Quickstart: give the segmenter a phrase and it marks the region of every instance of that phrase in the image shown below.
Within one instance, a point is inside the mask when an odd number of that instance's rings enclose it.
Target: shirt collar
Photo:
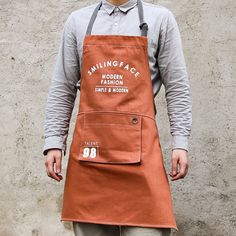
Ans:
[[[125,13],[129,10],[133,8],[137,3],[137,0],[129,0],[126,2],[122,4],[117,6],[115,5],[114,5],[106,0],[102,0],[102,7],[106,10],[109,15],[114,11],[115,7],[116,7],[120,8],[118,9]]]

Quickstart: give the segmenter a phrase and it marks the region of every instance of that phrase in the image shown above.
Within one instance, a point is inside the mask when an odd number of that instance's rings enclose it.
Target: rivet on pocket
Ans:
[[[139,123],[138,122],[138,118],[137,117],[133,117],[132,119],[132,123],[135,124]]]

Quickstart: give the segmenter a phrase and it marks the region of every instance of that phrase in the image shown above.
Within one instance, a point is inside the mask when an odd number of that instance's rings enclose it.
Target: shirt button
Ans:
[[[119,24],[116,22],[113,24],[116,26]]]

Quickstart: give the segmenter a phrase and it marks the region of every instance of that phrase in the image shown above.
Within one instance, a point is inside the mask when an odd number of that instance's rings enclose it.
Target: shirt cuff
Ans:
[[[43,150],[43,155],[47,155],[48,150],[51,149],[60,149],[64,151],[64,157],[66,154],[66,144],[64,144],[63,139],[62,137],[58,136],[52,136],[45,138],[45,140]]]
[[[189,150],[188,143],[189,136],[183,136],[177,135],[173,135],[172,138],[172,150],[177,149],[183,149],[187,151]]]

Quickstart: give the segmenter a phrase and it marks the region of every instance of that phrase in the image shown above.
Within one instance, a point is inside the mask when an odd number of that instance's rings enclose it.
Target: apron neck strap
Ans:
[[[141,0],[137,0],[137,2],[139,17],[140,23],[139,27],[141,31],[141,35],[143,36],[147,36],[148,26],[146,22],[144,22],[143,6]],[[95,20],[97,16],[98,10],[99,12],[101,5],[102,7],[102,1],[100,1],[100,2],[96,7],[90,19],[87,29],[86,33],[87,35],[91,35],[92,28],[94,24]]]

